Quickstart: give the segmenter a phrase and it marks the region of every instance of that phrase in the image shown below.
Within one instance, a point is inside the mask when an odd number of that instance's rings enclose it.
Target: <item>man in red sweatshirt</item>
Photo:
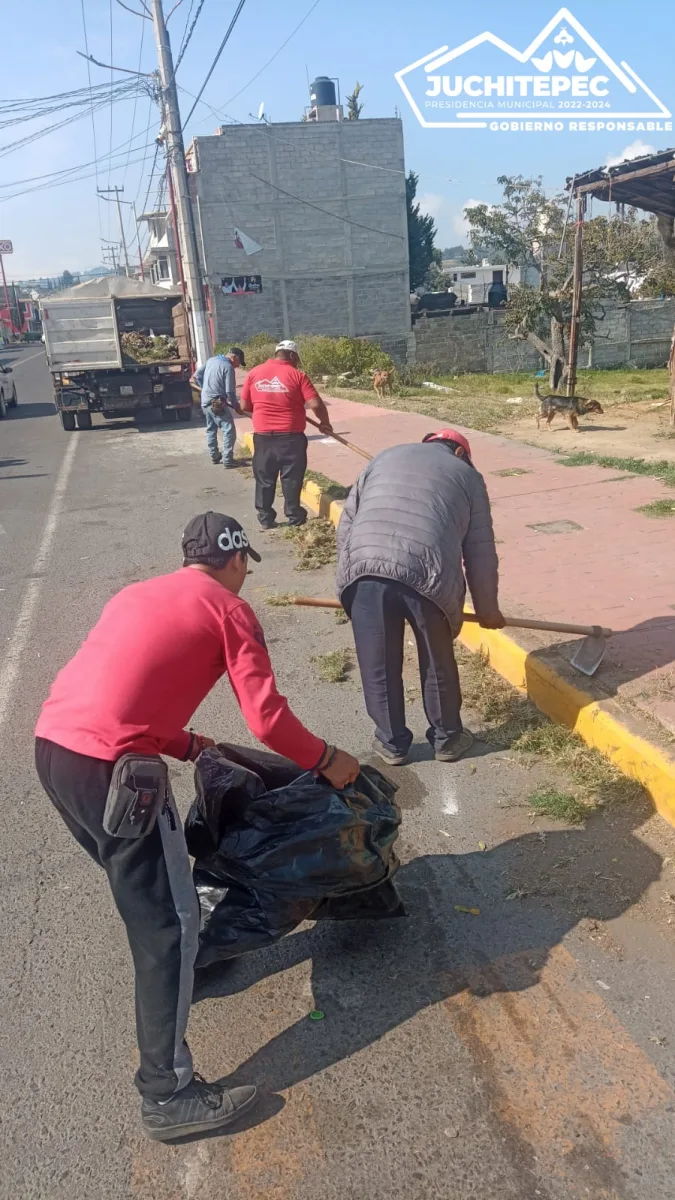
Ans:
[[[135,1080],[142,1097],[142,1120],[146,1136],[161,1141],[217,1128],[234,1121],[255,1102],[255,1087],[224,1088],[195,1077],[185,1037],[193,986],[193,966],[198,944],[199,908],[183,833],[160,754],[187,761],[215,742],[184,728],[217,681],[226,673],[250,730],[269,748],[295,761],[302,768],[319,772],[340,789],[357,778],[359,762],[310,733],[292,713],[285,698],[278,693],[261,626],[250,606],[238,596],[247,575],[248,558],[260,561],[240,524],[233,518],[212,511],[191,519],[183,535],[183,569],[129,586],[112,598],[79,651],[57,676],[36,726],[36,767],[42,785],[73,836],[106,872],[117,908],[126,926],[135,969],[137,1036],[141,1062]],[[119,784],[120,769],[127,765],[126,784]]]

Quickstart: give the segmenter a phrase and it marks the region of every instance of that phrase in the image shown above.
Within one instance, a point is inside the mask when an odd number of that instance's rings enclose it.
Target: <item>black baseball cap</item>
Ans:
[[[234,517],[210,511],[192,518],[185,528],[182,539],[182,546],[185,566],[191,563],[201,563],[216,567],[223,567],[231,557],[238,552],[244,552],[256,562],[261,562],[261,557],[250,545],[246,534],[240,523]]]
[[[244,352],[240,347],[233,346],[228,350],[228,354],[237,355],[240,361],[242,367],[246,367]]]

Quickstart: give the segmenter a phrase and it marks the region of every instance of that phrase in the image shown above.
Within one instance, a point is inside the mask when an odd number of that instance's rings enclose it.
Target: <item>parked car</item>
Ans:
[[[0,364],[0,420],[6,417],[8,408],[17,406],[18,400],[15,383],[9,377],[12,373],[12,368]]]

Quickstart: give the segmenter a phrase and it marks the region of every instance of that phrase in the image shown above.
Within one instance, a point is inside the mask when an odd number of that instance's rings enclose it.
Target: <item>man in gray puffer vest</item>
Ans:
[[[462,626],[467,581],[481,626],[495,629],[505,626],[498,604],[498,560],[485,481],[473,466],[468,439],[453,429],[427,435],[422,444],[401,445],[381,452],[365,469],[349,493],[337,531],[338,551],[337,590],[343,605],[351,619],[367,711],[376,725],[374,749],[389,765],[405,764],[413,735],[406,726],[402,675],[405,621],[411,625],[417,644],[424,708],[430,726],[427,736],[439,761],[454,762],[474,743],[470,732],[462,728],[460,683],[452,645]]]

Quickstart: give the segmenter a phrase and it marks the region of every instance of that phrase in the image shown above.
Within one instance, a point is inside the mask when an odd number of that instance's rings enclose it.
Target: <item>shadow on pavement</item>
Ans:
[[[19,395],[19,402],[16,408],[11,409],[8,415],[10,421],[14,421],[24,419],[29,419],[56,415],[56,410],[53,403],[38,402],[32,403],[22,403],[20,393]]]
[[[267,949],[208,972],[194,999],[235,994],[304,960],[311,959],[313,1006],[326,1014],[319,1031],[306,1016],[262,1047],[229,1078],[230,1085],[255,1081],[271,1092],[282,1091],[373,1044],[419,1012],[463,993],[476,996],[523,991],[537,985],[552,949],[583,919],[611,920],[630,908],[660,875],[662,859],[633,834],[653,810],[645,802],[589,821],[588,828],[524,834],[485,852],[451,855],[424,855],[404,865],[395,877],[407,910],[407,918],[392,922],[324,923],[292,935]],[[456,905],[480,909],[480,916],[457,912]]]

